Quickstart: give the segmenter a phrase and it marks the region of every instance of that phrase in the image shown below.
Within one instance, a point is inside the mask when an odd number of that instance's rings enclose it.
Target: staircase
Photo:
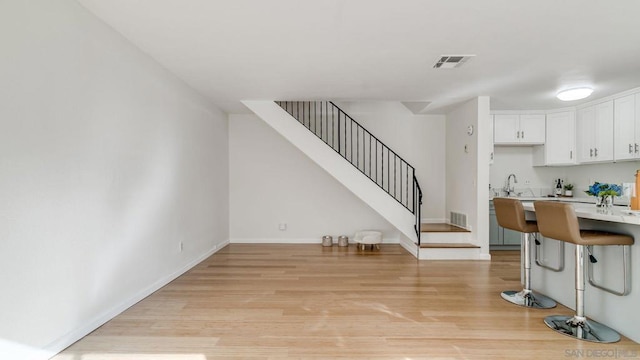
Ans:
[[[414,168],[394,151],[368,131],[331,101],[242,101],[245,105],[299,149],[398,229],[404,237],[400,244],[417,257],[420,244],[420,206],[422,202],[422,192],[416,178]]]
[[[480,253],[481,247],[470,242],[470,231],[462,227],[446,223],[438,223],[434,224],[421,224],[421,240],[419,247],[418,259],[423,260],[456,260],[481,259]]]

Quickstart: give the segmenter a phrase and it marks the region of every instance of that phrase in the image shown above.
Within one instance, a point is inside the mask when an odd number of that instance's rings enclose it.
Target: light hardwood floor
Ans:
[[[524,309],[510,304],[500,298],[500,291],[520,289],[519,252],[493,252],[493,261],[418,261],[397,245],[382,245],[380,250],[357,250],[353,244],[348,248],[324,248],[319,245],[250,245],[232,244],[221,250],[179,278],[107,323],[54,358],[58,360],[137,359],[179,360],[313,358],[408,359],[578,359],[591,357],[640,359],[640,345],[625,338],[619,343],[603,345],[574,340],[551,331],[543,324],[543,317],[552,314],[571,314],[571,310],[562,306],[549,310]]]

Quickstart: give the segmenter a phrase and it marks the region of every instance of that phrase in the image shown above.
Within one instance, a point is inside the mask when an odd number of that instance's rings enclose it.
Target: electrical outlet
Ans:
[[[525,180],[524,183],[526,185],[530,185],[531,181],[530,183],[530,180]]]
[[[279,226],[279,230],[282,231],[286,231],[287,227],[287,224],[285,223],[280,223]]]

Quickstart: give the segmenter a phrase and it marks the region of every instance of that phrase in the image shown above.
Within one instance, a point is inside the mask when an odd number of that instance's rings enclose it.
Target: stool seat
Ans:
[[[525,219],[525,212],[521,202],[517,199],[507,198],[494,198],[493,201],[494,207],[499,224],[501,227],[524,233],[533,233],[538,232],[537,222],[535,221]]]
[[[494,207],[498,223],[501,227],[520,232],[521,236],[522,249],[524,253],[523,260],[524,264],[524,288],[520,291],[509,290],[501,292],[501,297],[508,302],[524,307],[542,309],[552,308],[556,306],[555,301],[543,295],[535,293],[530,289],[530,272],[531,267],[530,244],[529,236],[534,233],[538,232],[538,226],[536,221],[526,220],[525,212],[520,200],[511,198],[501,198],[497,197],[493,199]]]
[[[581,230],[580,233],[581,241],[577,244],[584,245],[634,245],[634,238],[628,235],[623,234],[611,233],[603,231],[587,230]]]

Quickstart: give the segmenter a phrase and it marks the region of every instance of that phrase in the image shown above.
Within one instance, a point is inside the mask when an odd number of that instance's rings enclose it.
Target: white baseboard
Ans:
[[[58,353],[110,320],[180,276],[230,243],[228,239],[216,245],[208,251],[172,273],[158,280],[149,286],[141,290],[135,295],[91,320],[87,324],[64,335],[46,346],[37,353],[31,354],[27,359],[34,360],[46,360]],[[50,355],[47,357],[41,357],[43,352]]]
[[[399,242],[402,247],[415,257],[417,258],[418,256],[418,248],[416,244],[410,239],[404,236],[402,236],[400,241]]]
[[[318,244],[322,243],[322,238],[291,238],[287,239],[279,238],[239,238],[237,239],[231,239],[229,243],[236,244]],[[395,238],[383,238],[382,243],[385,244],[396,244],[400,243],[399,239]],[[333,243],[336,244],[338,243],[338,237],[334,235],[333,239]],[[349,242],[351,244],[355,244],[350,237]]]

